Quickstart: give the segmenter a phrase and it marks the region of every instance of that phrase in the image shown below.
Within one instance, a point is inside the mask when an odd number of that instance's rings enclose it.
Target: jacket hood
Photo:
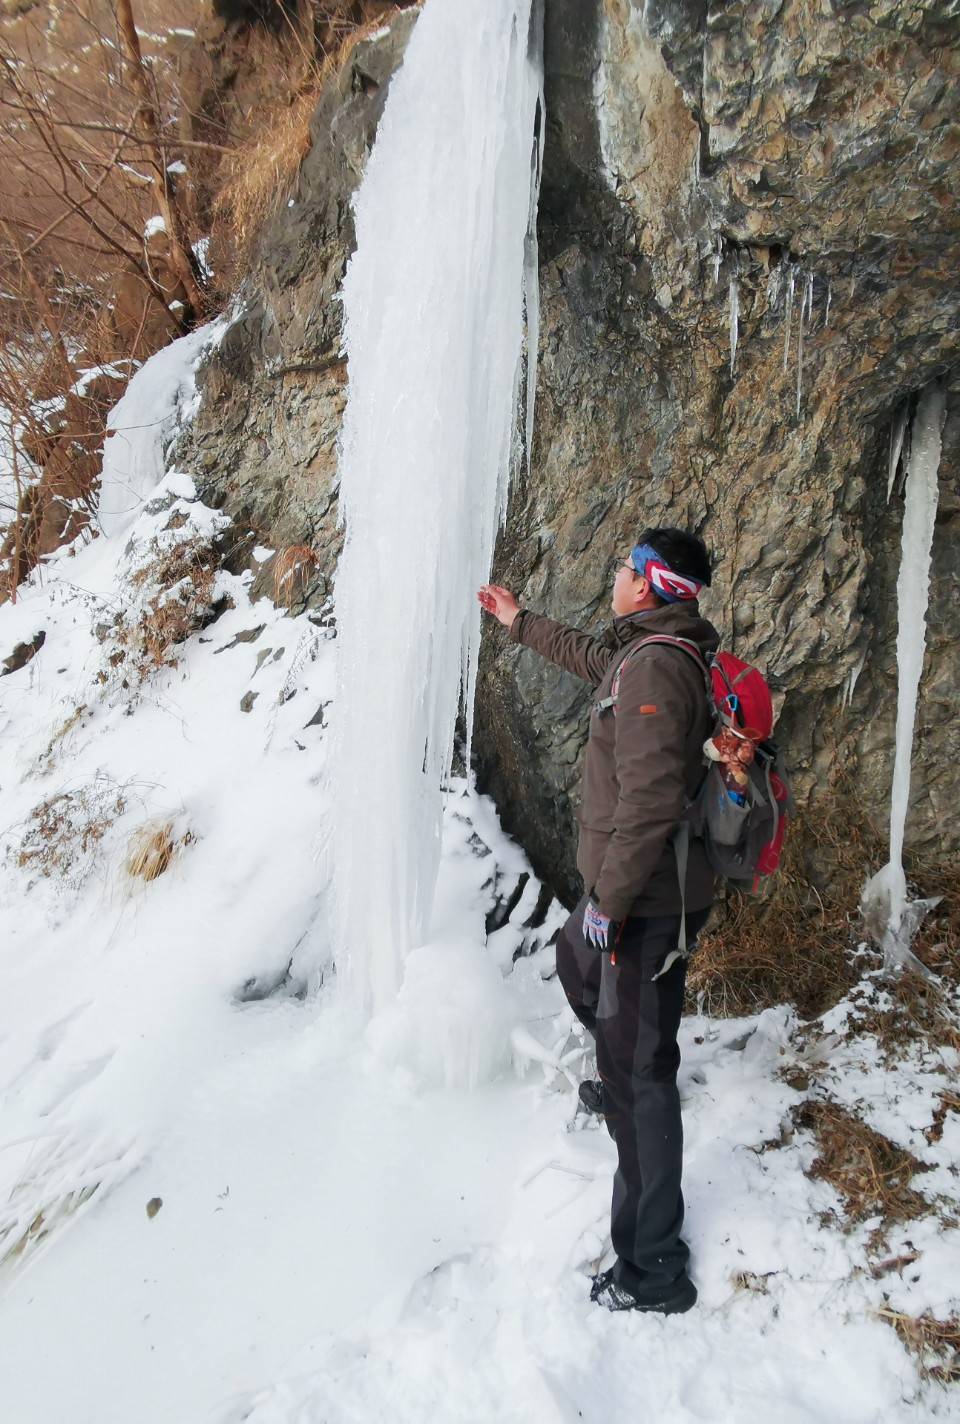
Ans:
[[[697,602],[693,600],[687,602],[668,604],[650,610],[615,618],[612,625],[612,640],[616,646],[622,647],[642,636],[661,634],[685,638],[696,643],[705,654],[716,650],[720,643],[720,635],[712,624],[701,616]]]

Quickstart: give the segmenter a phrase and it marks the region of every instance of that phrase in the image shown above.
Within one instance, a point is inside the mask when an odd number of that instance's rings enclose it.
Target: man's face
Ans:
[[[629,555],[625,558],[619,555],[617,561],[618,565],[613,584],[611,607],[615,616],[625,616],[635,612],[645,599],[649,590],[649,581],[637,574]]]

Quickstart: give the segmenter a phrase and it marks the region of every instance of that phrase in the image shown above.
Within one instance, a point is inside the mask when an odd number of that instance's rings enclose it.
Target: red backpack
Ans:
[[[713,870],[742,890],[757,893],[763,880],[778,869],[788,819],[796,810],[777,744],[772,737],[774,725],[773,703],[769,686],[759,670],[730,653],[722,650],[705,655],[694,641],[660,633],[633,642],[615,671],[610,694],[599,706],[616,708],[622,670],[634,653],[647,644],[675,646],[694,658],[704,677],[708,703],[716,725],[704,748],[727,734],[752,745],[754,758],[740,770],[746,774],[742,797],[733,797],[724,778],[723,762],[705,753],[705,774],[673,836],[682,894],[686,878],[687,841],[691,835],[702,842]]]

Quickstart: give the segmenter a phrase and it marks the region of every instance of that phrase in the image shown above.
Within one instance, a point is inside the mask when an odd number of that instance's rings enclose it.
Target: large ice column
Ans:
[[[442,786],[450,770],[458,709],[463,707],[470,738],[481,622],[475,590],[489,577],[496,533],[505,517],[510,470],[531,435],[537,340],[536,208],[542,145],[542,0],[426,0],[392,87],[355,204],[357,244],[343,286],[349,386],[339,465],[340,517],[347,529],[334,592],[339,667],[331,725],[329,854],[336,964],[359,1002],[369,1010],[388,1002],[398,990],[405,954],[426,936],[439,856]],[[526,356],[526,420],[518,413]]]
[[[907,473],[898,586],[898,633],[897,638],[898,694],[890,822],[890,853],[888,863],[868,882],[863,893],[863,909],[882,944],[886,968],[909,965],[923,969],[909,947],[922,916],[936,901],[908,902],[903,861],[904,832],[908,807],[918,691],[924,659],[931,551],[938,497],[938,474],[945,407],[945,392],[934,384],[921,394],[913,421]]]

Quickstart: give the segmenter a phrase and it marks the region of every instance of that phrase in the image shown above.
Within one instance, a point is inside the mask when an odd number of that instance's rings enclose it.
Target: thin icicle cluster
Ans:
[[[734,250],[728,278],[728,323],[729,345],[729,367],[730,377],[734,376],[739,335],[739,267],[740,263],[739,252]],[[721,267],[724,255],[724,240],[722,234],[717,233],[713,242],[704,255],[708,256],[712,269],[714,287],[719,285]]]
[[[802,391],[803,361],[803,344],[805,323],[812,318],[813,282],[813,276],[811,272],[804,275],[804,283],[798,327],[797,352],[796,414],[799,419]]]
[[[891,426],[888,462],[887,502],[889,503],[901,458],[909,413],[909,403],[905,401],[898,410]]]
[[[788,265],[785,307],[784,330],[783,371],[786,372],[788,368],[790,338],[795,288],[796,270],[793,265]]]
[[[715,243],[711,255],[711,262],[713,270],[713,280],[715,286],[719,284],[719,277],[723,254],[723,238],[721,234],[717,233],[715,239]]]
[[[938,474],[941,451],[941,433],[945,411],[945,393],[936,385],[927,388],[920,398],[912,425],[907,474],[898,584],[898,629],[897,640],[898,696],[890,823],[890,856],[887,864],[869,881],[863,892],[863,906],[881,940],[887,969],[907,965],[923,970],[909,946],[924,914],[936,901],[908,902],[902,856],[910,787],[912,754],[919,684],[924,660],[932,540],[938,500]]]
[[[788,258],[770,268],[767,279],[766,294],[768,311],[775,310],[784,291],[784,330],[782,366],[784,373],[788,372],[798,284],[800,291],[796,346],[796,379],[795,412],[799,418],[802,399],[804,363],[804,340],[806,331],[813,318],[814,290],[814,273],[803,269]],[[734,250],[728,277],[729,372],[734,376],[739,340],[740,306],[740,253]],[[724,240],[718,233],[713,243],[703,251],[702,255],[709,258],[712,269],[714,286],[718,286],[724,254]],[[824,326],[828,324],[833,288],[828,282],[825,295]]]
[[[526,350],[526,440],[531,440],[537,339],[536,209],[543,128],[540,0],[426,0],[392,87],[356,203],[357,245],[343,287],[350,392],[342,434],[339,510],[347,533],[335,585],[339,677],[331,722],[330,790],[332,810],[325,856],[331,877],[334,953],[358,1003],[379,1008],[397,993],[405,954],[427,934],[440,846],[442,786],[450,771],[458,709],[463,706],[470,738],[481,624],[475,591],[489,576],[496,533],[505,516],[510,470],[519,446],[516,426]]]
[[[800,285],[800,299],[797,325],[796,360],[795,413],[799,418],[802,399],[804,363],[804,341],[806,330],[813,317],[814,287],[814,274],[786,261],[784,317],[784,335],[782,365],[784,373],[788,372],[797,288]],[[772,273],[768,283],[768,304],[775,307],[783,280],[778,272],[776,279]],[[824,318],[825,326],[828,319],[831,290],[828,284]]]
[[[739,264],[737,258],[732,265],[729,280],[729,333],[730,355],[730,376],[734,374],[738,342],[739,322]]]

